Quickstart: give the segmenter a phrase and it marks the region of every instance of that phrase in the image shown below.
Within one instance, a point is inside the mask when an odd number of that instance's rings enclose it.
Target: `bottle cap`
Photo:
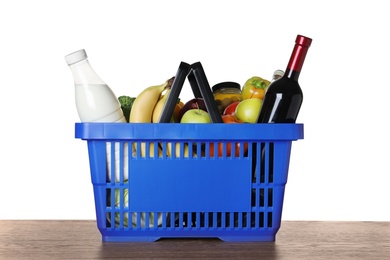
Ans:
[[[297,35],[296,42],[296,44],[302,45],[303,46],[310,47],[312,40],[312,39],[301,35]]]
[[[217,84],[212,87],[212,91],[214,92],[220,89],[225,88],[230,88],[241,89],[240,86],[240,84],[235,82],[222,82]]]
[[[274,79],[276,76],[278,78],[283,77],[284,73],[284,71],[282,70],[275,70],[273,74]]]
[[[88,58],[85,50],[83,49],[82,49],[65,56],[65,59],[68,65],[71,65],[78,62]]]

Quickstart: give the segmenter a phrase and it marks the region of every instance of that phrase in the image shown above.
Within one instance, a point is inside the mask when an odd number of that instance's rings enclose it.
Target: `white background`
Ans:
[[[94,69],[116,94],[136,96],[141,90],[151,85],[158,85],[174,75],[181,60],[190,63],[201,61],[211,85],[224,81],[235,81],[243,84],[247,78],[256,75],[270,79],[275,69],[285,69],[298,33],[313,38],[300,78],[300,84],[304,92],[304,100],[298,121],[305,124],[305,139],[293,143],[288,183],[286,187],[283,215],[284,220],[390,220],[389,200],[390,196],[389,137],[389,83],[387,79],[390,46],[388,27],[390,23],[386,1],[291,1],[203,0],[191,1],[91,1],[26,1],[15,0],[0,2],[0,48],[1,122],[0,219],[95,219],[95,213],[86,142],[74,138],[74,123],[79,121],[74,101],[73,78],[63,56],[84,48]],[[182,100],[191,98],[190,92],[183,91]]]

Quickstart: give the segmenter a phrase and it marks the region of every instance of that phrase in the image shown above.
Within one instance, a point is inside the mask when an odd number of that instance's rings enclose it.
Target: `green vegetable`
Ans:
[[[121,106],[122,110],[127,122],[129,122],[129,118],[131,109],[134,102],[136,98],[134,97],[127,96],[123,95],[118,97],[118,100]]]

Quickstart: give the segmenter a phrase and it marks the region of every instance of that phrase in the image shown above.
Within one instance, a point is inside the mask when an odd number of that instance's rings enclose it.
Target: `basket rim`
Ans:
[[[263,123],[255,124],[237,124],[215,123],[209,124],[193,123],[115,123],[81,122],[83,123],[75,123],[75,138],[86,140],[141,141],[214,141],[227,141],[231,140],[240,141],[292,141],[304,138],[304,125],[300,123],[292,124],[267,124]]]

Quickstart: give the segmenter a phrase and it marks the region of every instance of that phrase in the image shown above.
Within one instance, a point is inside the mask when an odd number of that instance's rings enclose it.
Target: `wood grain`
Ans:
[[[390,259],[390,222],[322,222],[284,221],[275,242],[242,242],[238,243],[224,242],[217,239],[162,239],[156,242],[142,243],[138,242],[128,243],[103,243],[95,221],[67,220],[62,221],[54,220],[1,220],[0,225],[0,259],[123,259],[127,258],[144,259],[207,259],[218,258],[225,259],[229,258],[236,259],[329,259]]]

